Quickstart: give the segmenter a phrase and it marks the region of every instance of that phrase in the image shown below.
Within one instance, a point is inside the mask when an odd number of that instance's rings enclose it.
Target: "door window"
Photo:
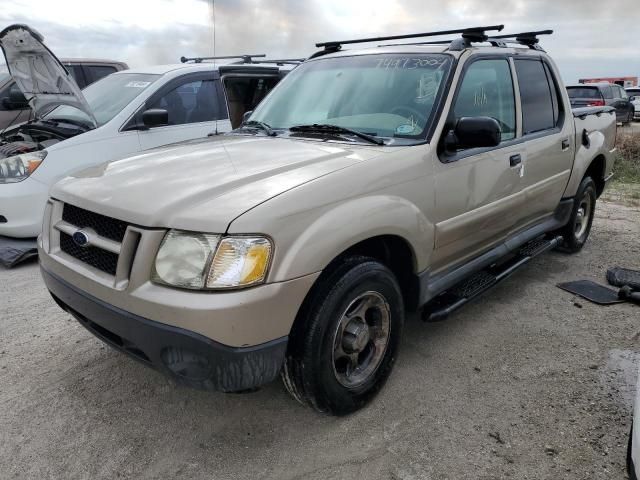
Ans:
[[[513,81],[509,64],[505,58],[497,60],[480,60],[472,63],[466,72],[461,84],[453,111],[456,119],[463,117],[472,117],[485,116],[497,119],[502,129],[502,141],[514,139],[516,131],[516,118]]]
[[[555,87],[552,80],[550,84],[543,62],[536,60],[515,60],[516,72],[518,76],[523,118],[523,134],[525,135],[550,129],[556,126],[559,115],[557,98],[554,99]]]
[[[181,84],[155,101],[152,105],[148,105],[147,108],[152,109],[164,109],[168,111],[169,125],[177,125],[217,120],[218,114],[218,107],[216,99],[216,92],[215,85],[213,80],[199,80]]]

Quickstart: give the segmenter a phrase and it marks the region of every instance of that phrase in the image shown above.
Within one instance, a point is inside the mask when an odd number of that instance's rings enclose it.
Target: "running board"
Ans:
[[[429,322],[438,322],[444,320],[453,312],[508,277],[535,257],[561,244],[563,238],[559,236],[554,238],[539,237],[524,245],[514,254],[501,263],[495,264],[470,276],[435,298],[425,306],[422,312],[423,320]]]

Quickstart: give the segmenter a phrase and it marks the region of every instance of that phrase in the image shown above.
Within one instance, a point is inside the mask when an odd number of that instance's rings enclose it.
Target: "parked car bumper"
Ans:
[[[177,383],[200,389],[230,392],[252,389],[272,381],[277,377],[283,363],[288,340],[286,336],[259,345],[244,347],[229,347],[192,331],[141,317],[109,304],[84,292],[42,267],[42,275],[46,285],[56,302],[93,334],[114,348],[174,378]],[[224,321],[224,312],[212,312],[211,322]],[[268,316],[257,308],[246,315],[264,315],[263,321],[269,322]],[[189,316],[189,306],[185,303],[183,316]]]
[[[0,235],[9,237],[24,238],[35,237],[41,233],[43,214],[48,196],[49,187],[31,178],[29,178],[21,182],[17,183],[0,184],[0,216],[5,218],[0,218]]]

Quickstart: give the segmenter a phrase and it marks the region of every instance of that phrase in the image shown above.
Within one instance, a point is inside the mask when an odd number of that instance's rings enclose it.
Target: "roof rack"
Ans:
[[[539,40],[538,36],[543,35],[550,35],[554,33],[554,31],[549,29],[547,30],[524,32],[513,34],[508,34],[493,36],[489,39],[514,39],[515,42],[528,46],[532,49],[543,51],[539,44]]]
[[[255,60],[247,63],[258,64],[275,64],[281,66],[287,64],[293,65],[297,65],[305,61],[305,58],[293,58],[289,59],[273,59]],[[241,61],[239,62],[233,62],[236,64],[246,63],[248,62]]]
[[[487,31],[502,31],[505,25],[493,25],[491,26],[484,26],[461,29],[447,30],[421,33],[380,37],[374,37],[348,40],[317,43],[316,48],[324,47],[323,51],[317,52],[309,58],[312,58],[329,53],[341,50],[342,46],[348,44],[364,43],[380,41],[399,40],[403,39],[418,38],[456,34],[462,34],[462,40],[469,41],[485,41],[489,38],[486,34]]]
[[[499,47],[507,47],[506,43],[510,41],[524,45],[536,50],[544,51],[539,45],[539,35],[549,35],[553,34],[553,30],[541,30],[543,31],[524,32],[512,34],[494,35],[482,40],[467,39],[470,43],[486,42],[490,43],[494,46]],[[441,40],[425,42],[415,42],[403,44],[386,44],[378,45],[381,47],[386,46],[409,45],[444,45],[448,44],[453,45],[462,39],[448,39],[446,40]],[[449,48],[453,50],[456,48]]]
[[[180,59],[181,63],[185,63],[189,62],[200,63],[205,60],[212,60],[235,59],[241,59],[245,63],[254,63],[252,58],[265,58],[267,54],[260,54],[250,55],[246,54],[244,55],[224,56],[202,57],[196,57],[190,58],[182,56]]]

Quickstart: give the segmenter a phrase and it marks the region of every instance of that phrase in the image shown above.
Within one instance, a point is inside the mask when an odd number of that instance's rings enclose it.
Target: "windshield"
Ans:
[[[602,97],[597,87],[568,87],[567,90],[570,98],[578,98],[601,99]]]
[[[251,116],[251,120],[265,123],[275,129],[288,129],[298,125],[328,124],[355,130],[362,133],[394,139],[387,144],[411,144],[425,138],[439,101],[452,60],[451,56],[439,54],[392,54],[384,55],[377,54],[357,56],[328,58],[305,63],[288,75],[258,107]]]
[[[95,116],[99,126],[108,122],[136,97],[157,79],[159,75],[131,73],[110,75],[86,87],[82,92]],[[44,119],[65,119],[88,123],[92,123],[87,115],[74,107],[65,105],[57,107],[45,115]]]

